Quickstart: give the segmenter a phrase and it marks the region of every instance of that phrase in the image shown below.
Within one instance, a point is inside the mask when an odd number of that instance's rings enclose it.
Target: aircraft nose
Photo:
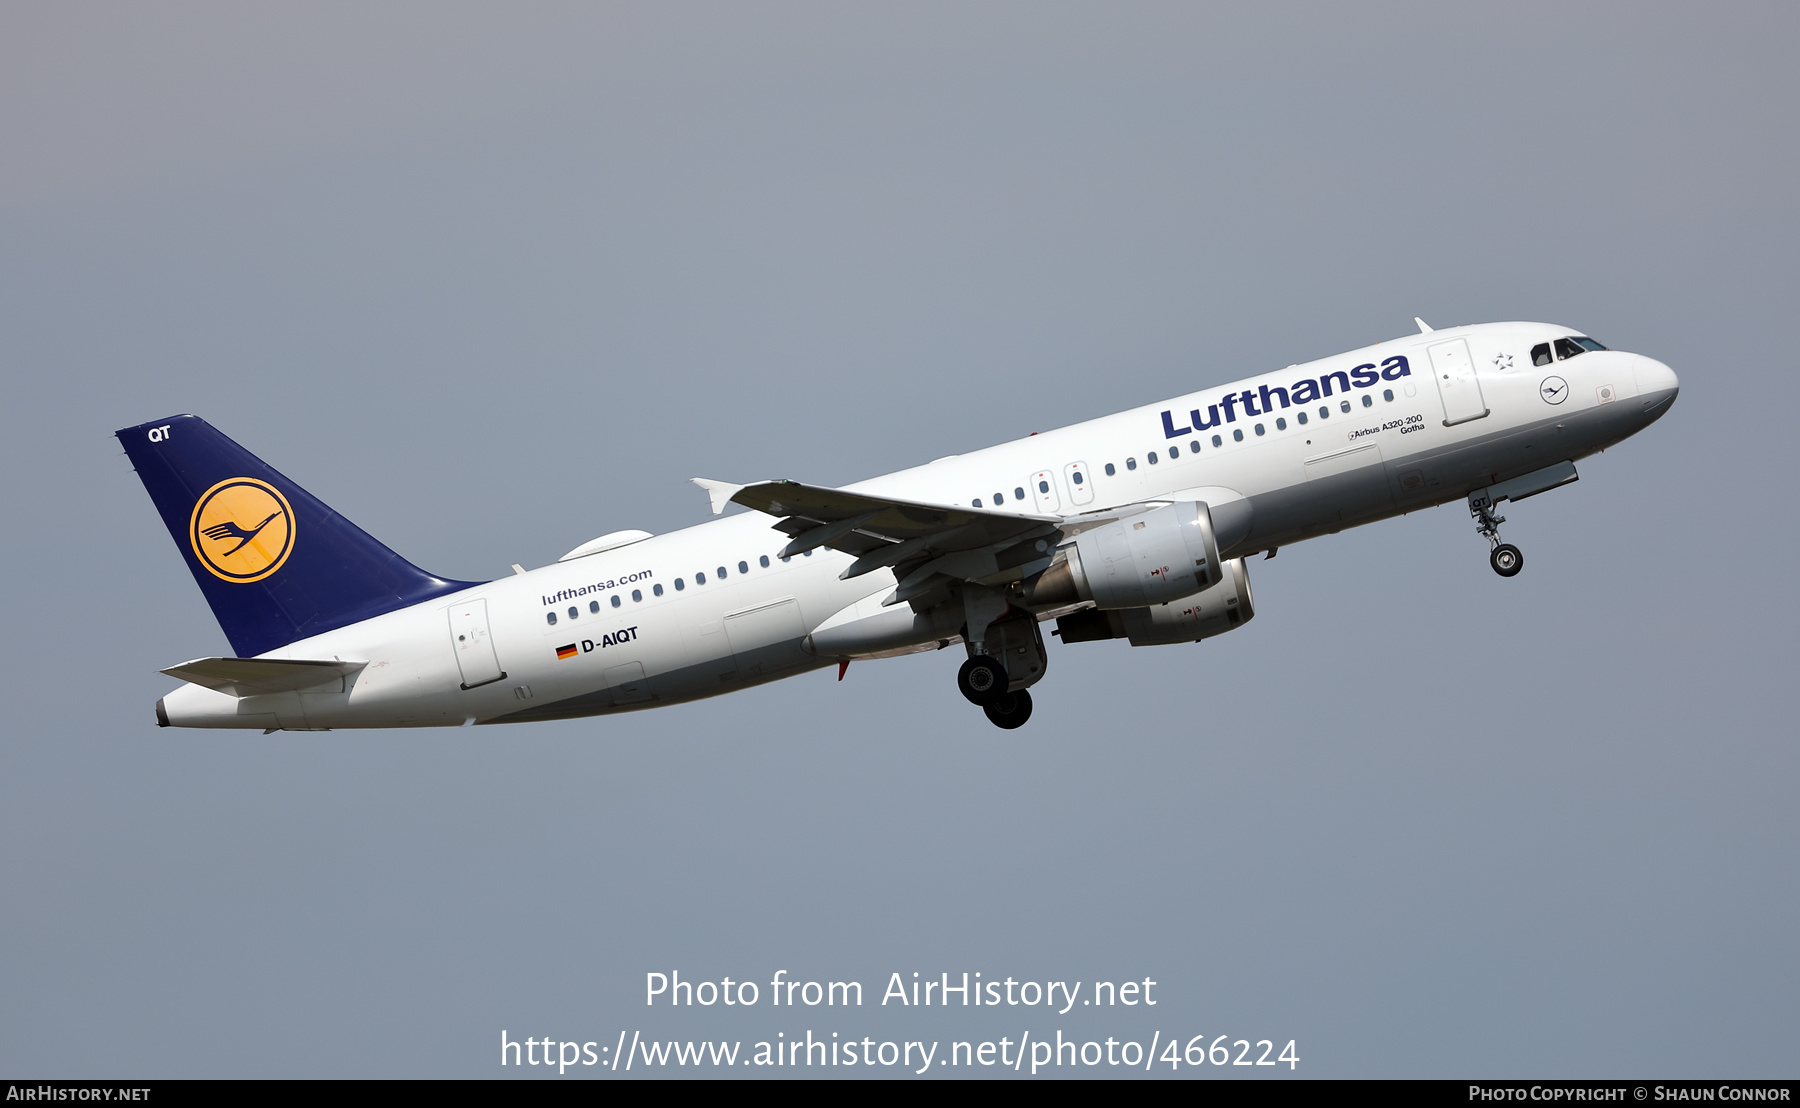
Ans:
[[[1660,417],[1674,401],[1679,391],[1679,381],[1673,370],[1662,362],[1639,355],[1634,369],[1639,395],[1642,399],[1644,412],[1654,418]]]

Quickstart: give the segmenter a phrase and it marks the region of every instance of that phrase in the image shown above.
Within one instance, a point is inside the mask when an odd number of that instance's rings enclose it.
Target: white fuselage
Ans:
[[[870,479],[850,490],[906,500],[1071,517],[1149,501],[1250,502],[1251,531],[1224,555],[1242,556],[1461,497],[1473,490],[1593,453],[1629,436],[1660,415],[1677,384],[1667,366],[1636,354],[1601,349],[1536,367],[1530,349],[1575,331],[1543,324],[1500,323],[1422,333]],[[322,688],[240,698],[189,684],[163,698],[168,721],[177,726],[314,728],[455,725],[602,714],[701,698],[833,663],[806,650],[806,634],[861,601],[890,594],[896,581],[886,569],[840,581],[850,556],[825,548],[784,560],[777,556],[788,539],[752,511],[522,573],[290,644],[263,657],[367,662],[357,674]],[[466,688],[451,608],[482,601],[497,671],[504,674]],[[1294,385],[1310,381],[1331,389],[1328,397]]]

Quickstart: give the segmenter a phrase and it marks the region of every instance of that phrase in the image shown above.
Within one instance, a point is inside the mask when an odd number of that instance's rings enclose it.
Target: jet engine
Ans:
[[[1131,609],[1174,602],[1216,585],[1222,577],[1219,549],[1209,508],[1204,502],[1177,502],[1084,531],[1060,548],[1058,559],[1027,586],[1026,601],[1039,610],[1087,601],[1102,609]]]
[[[1123,609],[1086,609],[1058,619],[1056,633],[1066,643],[1125,637],[1133,647],[1195,642],[1233,630],[1253,618],[1254,609],[1247,569],[1242,559],[1233,559],[1223,564],[1223,580],[1216,586],[1161,604]]]

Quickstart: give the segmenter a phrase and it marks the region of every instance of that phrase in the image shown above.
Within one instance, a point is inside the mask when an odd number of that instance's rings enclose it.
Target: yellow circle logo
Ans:
[[[196,503],[190,523],[190,540],[197,559],[214,575],[228,582],[247,583],[262,580],[280,568],[293,548],[294,518],[288,502],[273,486],[253,478],[239,477],[222,481],[206,491]]]

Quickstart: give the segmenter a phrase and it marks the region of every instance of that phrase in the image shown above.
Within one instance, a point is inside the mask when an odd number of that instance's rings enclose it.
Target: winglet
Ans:
[[[710,497],[712,514],[719,515],[735,494],[748,486],[740,484],[735,484],[695,477],[691,479],[692,483],[707,491]]]
[[[1417,325],[1421,334],[1432,333],[1434,329],[1419,317],[1415,316],[1414,321]]]

